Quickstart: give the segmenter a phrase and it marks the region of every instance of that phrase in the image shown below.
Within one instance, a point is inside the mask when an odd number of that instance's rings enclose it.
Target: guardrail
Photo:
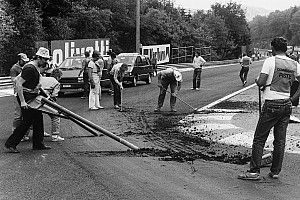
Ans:
[[[11,77],[0,77],[0,89],[10,87],[14,86],[13,85],[13,84],[11,80]]]

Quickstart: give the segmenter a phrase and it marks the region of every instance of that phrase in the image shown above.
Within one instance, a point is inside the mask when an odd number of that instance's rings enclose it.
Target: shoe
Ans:
[[[279,175],[277,174],[273,174],[275,173],[271,172],[267,175],[271,178],[274,179],[278,179],[279,177]]]
[[[50,146],[46,146],[44,145],[40,147],[33,147],[33,150],[48,150],[52,148]]]
[[[64,138],[58,135],[53,135],[51,139],[52,142],[55,142],[64,141]]]
[[[171,112],[177,112],[177,110],[175,109],[171,109],[170,113]]]
[[[104,107],[100,106],[96,108],[100,109],[104,109]]]
[[[88,109],[92,110],[99,110],[99,108],[95,107],[92,107]]]
[[[44,132],[44,137],[50,137],[51,135],[46,132]]]
[[[157,108],[153,111],[156,112],[160,112],[162,110],[159,108]]]
[[[29,141],[30,140],[29,136],[26,136],[26,135],[22,138],[21,142]]]
[[[243,86],[245,86],[247,82],[248,81],[244,81],[243,84]]]
[[[261,178],[259,173],[252,173],[248,171],[243,173],[239,175],[238,174],[238,179],[247,180],[260,180]]]
[[[191,88],[191,90],[196,90],[196,88]]]
[[[201,88],[196,88],[195,90],[199,91],[200,89]]]
[[[120,106],[116,105],[115,104],[114,109],[120,109]]]
[[[10,153],[20,153],[16,148],[16,147],[9,146],[5,145],[5,147],[8,151]]]

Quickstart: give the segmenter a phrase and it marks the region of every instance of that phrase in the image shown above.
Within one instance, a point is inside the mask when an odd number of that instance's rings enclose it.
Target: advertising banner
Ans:
[[[62,63],[64,59],[76,55],[84,55],[85,50],[86,51],[90,51],[91,53],[95,50],[98,50],[101,54],[102,55],[106,55],[106,53],[109,49],[109,39],[107,38],[100,38],[96,39],[88,39],[68,40],[59,40],[51,41],[51,54],[53,57],[53,62],[58,65]]]
[[[150,59],[151,60],[154,56],[157,60],[157,64],[167,63],[169,62],[170,54],[170,44],[166,44],[162,45],[158,45],[142,46],[142,54],[148,56]]]

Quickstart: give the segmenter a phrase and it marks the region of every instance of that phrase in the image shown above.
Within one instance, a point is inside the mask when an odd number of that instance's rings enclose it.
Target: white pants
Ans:
[[[93,74],[92,77],[95,84],[95,88],[94,89],[90,88],[89,99],[89,109],[94,108],[99,108],[100,106],[101,90],[100,82],[100,78],[99,78],[98,74]]]

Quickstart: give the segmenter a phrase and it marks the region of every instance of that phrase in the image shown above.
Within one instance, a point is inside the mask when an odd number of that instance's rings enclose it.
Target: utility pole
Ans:
[[[141,47],[140,42],[140,0],[136,0],[136,53],[140,53],[140,45]]]

